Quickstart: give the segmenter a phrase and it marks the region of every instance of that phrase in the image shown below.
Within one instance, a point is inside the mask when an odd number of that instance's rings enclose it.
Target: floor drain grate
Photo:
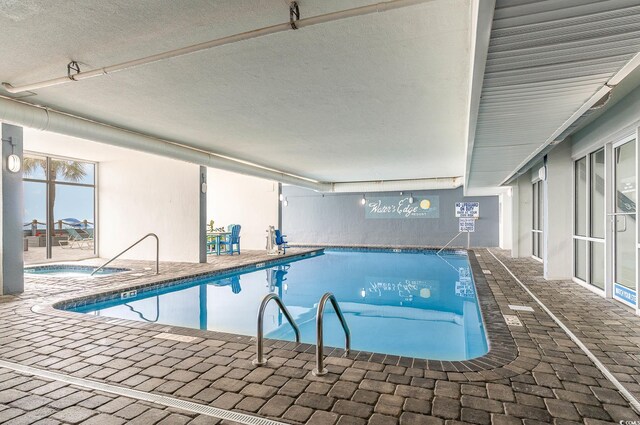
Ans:
[[[161,333],[154,336],[156,338],[182,342],[192,342],[198,339],[197,337],[181,335],[169,333]]]
[[[41,377],[91,389],[110,393],[122,396],[145,401],[169,407],[205,415],[246,425],[289,425],[281,422],[213,407],[162,395],[154,394],[82,378],[75,377],[56,372],[45,370],[3,360],[0,360],[0,367],[35,376]]]
[[[534,312],[534,310],[533,308],[528,306],[514,305],[509,305],[510,310],[519,311]]]
[[[517,316],[513,315],[503,315],[507,325],[512,326],[523,326],[520,320]]]

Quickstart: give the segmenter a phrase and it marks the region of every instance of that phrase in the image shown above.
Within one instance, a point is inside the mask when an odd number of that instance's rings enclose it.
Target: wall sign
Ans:
[[[456,202],[455,207],[455,217],[472,217],[479,218],[479,202]]]
[[[368,198],[365,207],[365,219],[403,219],[426,218],[439,218],[439,196],[415,197],[414,203],[409,203],[409,197],[397,196],[389,197]]]
[[[471,218],[461,217],[463,218],[459,218],[459,232],[475,232],[475,223],[476,219],[475,218]]]
[[[616,283],[614,286],[614,295],[627,302],[635,306],[637,299],[637,295],[635,291],[631,289],[625,287]]]

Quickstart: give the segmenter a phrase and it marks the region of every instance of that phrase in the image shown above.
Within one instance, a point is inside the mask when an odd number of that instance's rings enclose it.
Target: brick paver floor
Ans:
[[[597,424],[639,419],[626,400],[558,326],[533,301],[486,250],[478,249],[470,256],[487,328],[498,336],[488,335],[493,344],[488,355],[470,362],[441,362],[357,352],[342,358],[340,350],[334,350],[326,360],[329,375],[313,377],[314,347],[271,341],[265,348],[270,363],[258,369],[250,363],[255,354],[254,342],[248,337],[107,319],[54,310],[49,306],[58,301],[237,265],[265,261],[266,255],[254,254],[216,259],[215,264],[162,264],[162,276],[154,276],[144,269],[149,262],[120,262],[115,265],[141,269],[142,277],[131,274],[93,279],[28,278],[24,295],[0,298],[0,359],[173,397],[293,423],[324,424],[527,424]],[[31,377],[0,369],[0,422],[9,420],[48,423],[149,423],[217,423],[187,413]],[[604,300],[573,283],[541,280],[539,264],[527,259],[511,260],[502,252],[493,250],[590,347],[633,392],[637,391],[638,365],[638,328],[633,313],[611,301]],[[157,338],[162,331],[195,337],[190,343]],[[501,314],[518,315],[523,326],[506,326]],[[534,312],[511,311],[508,304],[533,306]]]

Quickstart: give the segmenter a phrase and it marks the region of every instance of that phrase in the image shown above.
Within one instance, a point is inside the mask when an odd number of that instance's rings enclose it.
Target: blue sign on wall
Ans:
[[[402,219],[425,218],[439,218],[439,197],[435,196],[415,197],[414,202],[409,204],[409,197],[399,196],[382,197],[367,199],[365,207],[365,218],[370,219]]]
[[[614,295],[619,298],[635,306],[637,301],[637,296],[636,291],[630,289],[616,283],[614,286]]]

